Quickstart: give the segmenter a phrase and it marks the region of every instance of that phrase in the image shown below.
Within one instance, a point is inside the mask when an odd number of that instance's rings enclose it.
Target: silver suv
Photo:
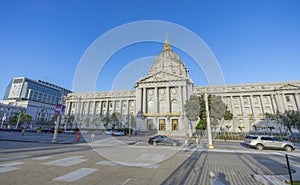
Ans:
[[[280,140],[279,138],[273,136],[263,135],[251,135],[246,139],[245,137],[245,144],[246,144],[257,149],[261,150],[265,148],[272,149],[280,149],[285,150],[289,152],[295,149],[295,148],[292,142]]]

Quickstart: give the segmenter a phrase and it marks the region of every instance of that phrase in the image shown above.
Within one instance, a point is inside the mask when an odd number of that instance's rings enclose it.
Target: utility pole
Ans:
[[[212,143],[212,138],[211,127],[210,118],[209,111],[208,100],[208,96],[206,91],[204,95],[205,100],[206,114],[207,125],[208,137],[208,147],[209,149],[213,149],[214,147],[214,145]]]

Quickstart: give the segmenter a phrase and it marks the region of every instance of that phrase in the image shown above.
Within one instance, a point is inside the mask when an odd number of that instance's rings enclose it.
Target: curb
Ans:
[[[0,138],[0,141],[6,141],[21,142],[27,142],[36,143],[40,143],[55,144],[78,144],[80,143],[72,142],[60,142],[44,141],[28,140],[12,139]],[[82,143],[87,143],[85,142],[79,142]]]

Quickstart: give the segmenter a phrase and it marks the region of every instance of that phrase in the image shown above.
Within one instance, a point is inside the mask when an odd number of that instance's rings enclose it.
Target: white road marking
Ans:
[[[52,156],[44,156],[40,157],[32,158],[35,160],[46,160],[52,158]]]
[[[161,161],[163,160],[165,155],[157,154],[143,154],[136,159],[141,160],[154,161],[156,162]]]
[[[12,171],[19,169],[20,168],[12,167],[2,167],[4,168],[0,168],[0,173],[2,173]]]
[[[87,168],[81,168],[77,170],[67,174],[61,176],[53,179],[53,180],[57,181],[68,182],[75,182],[75,181],[84,177],[92,173],[93,173],[99,169]]]
[[[120,165],[120,164],[110,161],[100,161],[95,164],[98,164],[103,165],[116,166]]]
[[[2,173],[12,171],[19,169],[20,168],[12,167],[13,166],[20,165],[26,163],[24,162],[12,162],[8,163],[0,164],[1,167],[2,165],[2,168],[0,168],[0,173]]]
[[[122,183],[122,185],[128,184],[127,183],[131,180],[137,180],[135,179],[128,178],[127,180]]]
[[[119,162],[105,161],[101,161],[96,163],[97,164],[103,165],[114,166],[132,166],[136,167],[149,168],[157,168],[160,166],[157,164],[147,164],[143,163],[127,162]]]
[[[62,166],[70,166],[81,163],[82,162],[87,161],[87,159],[79,159],[83,157],[84,156],[72,156],[70,157],[69,157],[57,160],[44,163],[41,164],[46,165]]]
[[[5,161],[19,159],[28,158],[32,156],[21,155],[23,156],[13,156],[4,158],[0,158],[0,162]]]
[[[0,166],[5,167],[9,167],[23,164],[26,162],[11,162],[9,163],[0,164]]]

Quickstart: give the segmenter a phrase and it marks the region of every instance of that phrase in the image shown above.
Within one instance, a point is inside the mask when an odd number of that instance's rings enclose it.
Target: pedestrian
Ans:
[[[22,138],[24,136],[25,132],[24,128],[23,127],[21,132],[22,134]]]
[[[79,130],[77,133],[76,139],[76,143],[78,143],[80,139],[80,136],[81,134]]]
[[[226,134],[224,134],[224,142],[226,142]]]
[[[91,134],[91,142],[95,141],[94,140],[95,134],[93,134],[95,133]]]

